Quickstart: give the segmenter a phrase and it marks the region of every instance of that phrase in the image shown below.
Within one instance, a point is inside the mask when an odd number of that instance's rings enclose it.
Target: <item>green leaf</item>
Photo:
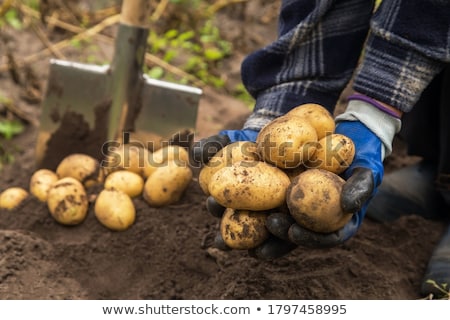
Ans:
[[[204,53],[206,59],[212,61],[216,61],[222,59],[224,56],[222,52],[216,48],[207,48]]]
[[[15,29],[19,30],[22,29],[23,26],[21,21],[19,18],[18,13],[16,9],[12,8],[13,9],[9,9],[5,14],[5,19],[7,23]]]
[[[5,121],[0,121],[0,134],[1,134],[8,140],[12,138],[14,136],[23,132],[24,128],[24,127],[20,122],[16,121],[3,120]]]
[[[160,67],[157,66],[152,68],[147,72],[148,76],[154,79],[160,79],[162,78],[164,74],[164,70]]]

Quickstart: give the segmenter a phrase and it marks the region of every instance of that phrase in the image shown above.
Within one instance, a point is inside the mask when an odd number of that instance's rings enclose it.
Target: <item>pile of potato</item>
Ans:
[[[352,213],[343,212],[340,206],[340,194],[344,181],[339,175],[352,163],[355,152],[354,144],[348,137],[335,133],[335,122],[333,117],[323,106],[316,104],[303,104],[293,109],[288,113],[275,119],[262,128],[255,142],[235,142],[221,149],[200,171],[199,184],[205,194],[213,196],[216,201],[226,209],[220,223],[220,233],[226,245],[233,249],[250,249],[259,245],[269,237],[269,233],[265,227],[266,218],[271,211],[286,207],[296,222],[304,227],[317,232],[328,233],[339,229],[351,218]]]
[[[188,152],[180,146],[170,145],[151,152],[147,149],[130,145],[123,145],[112,150],[102,163],[89,155],[76,153],[65,157],[59,164],[55,171],[44,169],[40,169],[34,172],[30,179],[29,190],[16,187],[12,187],[5,190],[0,194],[0,209],[14,209],[31,194],[40,201],[46,203],[50,214],[58,222],[64,225],[77,225],[84,221],[88,213],[90,203],[94,201],[94,210],[95,216],[100,223],[111,230],[120,231],[128,229],[135,221],[136,213],[133,198],[142,196],[150,207],[160,207],[172,204],[179,200],[192,179],[192,171],[189,165]],[[98,192],[91,194],[86,191],[92,189]]]

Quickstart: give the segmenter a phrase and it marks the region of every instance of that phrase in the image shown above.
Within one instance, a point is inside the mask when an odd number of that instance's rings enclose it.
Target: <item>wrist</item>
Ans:
[[[382,143],[382,160],[392,153],[392,144],[395,134],[399,132],[401,128],[401,118],[391,115],[384,110],[380,110],[380,108],[369,102],[371,100],[351,99],[348,103],[346,110],[335,118],[337,125],[343,121],[358,121],[365,125],[368,129],[380,139]]]
[[[368,103],[370,104],[381,111],[382,111],[398,119],[401,119],[403,112],[400,110],[381,101],[359,93],[355,92],[355,93],[351,95],[348,97],[348,101],[355,100],[363,101]]]

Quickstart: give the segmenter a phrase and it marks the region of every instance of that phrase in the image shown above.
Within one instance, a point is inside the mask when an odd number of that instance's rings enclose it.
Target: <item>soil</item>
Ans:
[[[7,299],[319,299],[422,299],[419,290],[428,259],[444,228],[443,223],[409,215],[389,224],[378,223],[367,218],[356,236],[343,245],[328,250],[298,248],[286,256],[270,262],[257,260],[249,256],[246,251],[222,251],[212,247],[212,240],[218,228],[218,220],[207,213],[205,206],[205,196],[197,183],[198,170],[194,170],[194,178],[179,203],[161,208],[150,208],[142,198],[133,199],[137,212],[136,223],[124,232],[113,232],[102,226],[94,217],[92,202],[86,220],[80,225],[69,227],[58,224],[50,215],[45,204],[30,196],[20,207],[12,211],[0,210],[0,299]],[[225,13],[217,18],[226,22],[229,39],[236,44],[243,43],[222,68],[227,76],[238,81],[238,65],[248,51],[275,36],[273,5],[269,1],[251,1],[242,13],[251,13],[253,3],[257,2],[262,6],[265,19],[240,19],[239,15]],[[205,137],[223,128],[238,128],[250,111],[245,104],[229,95],[211,88],[204,88],[204,95],[200,103],[196,138]],[[0,179],[0,190],[13,186],[28,188],[29,178],[35,169],[34,154],[38,126],[29,121],[24,132],[10,141],[1,142],[14,151],[15,162],[3,168]],[[39,119],[39,100],[30,99],[30,86],[23,75],[30,70],[41,83],[45,83],[48,65],[44,58],[30,68],[20,68],[22,80],[17,81],[7,72],[0,73],[0,90],[20,106],[29,119]],[[17,60],[42,49],[42,43],[28,30],[10,30],[3,37],[3,49],[12,45]],[[398,150],[386,163],[391,168],[403,166],[411,160]],[[0,50],[0,64],[6,62]],[[96,190],[88,189],[88,193],[95,194]]]

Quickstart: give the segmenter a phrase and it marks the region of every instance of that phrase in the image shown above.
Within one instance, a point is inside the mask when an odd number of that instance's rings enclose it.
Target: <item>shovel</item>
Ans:
[[[193,141],[199,101],[202,93],[201,89],[150,78],[142,72],[148,34],[148,15],[150,7],[150,0],[122,0],[121,17],[117,32],[114,56],[111,64],[102,66],[54,59],[50,59],[49,76],[42,106],[39,131],[37,136],[36,153],[37,167],[54,170],[65,156],[75,153],[84,153],[92,156],[100,161],[107,155],[108,148],[114,143],[138,143],[147,148],[155,150],[167,142],[188,146]]]

